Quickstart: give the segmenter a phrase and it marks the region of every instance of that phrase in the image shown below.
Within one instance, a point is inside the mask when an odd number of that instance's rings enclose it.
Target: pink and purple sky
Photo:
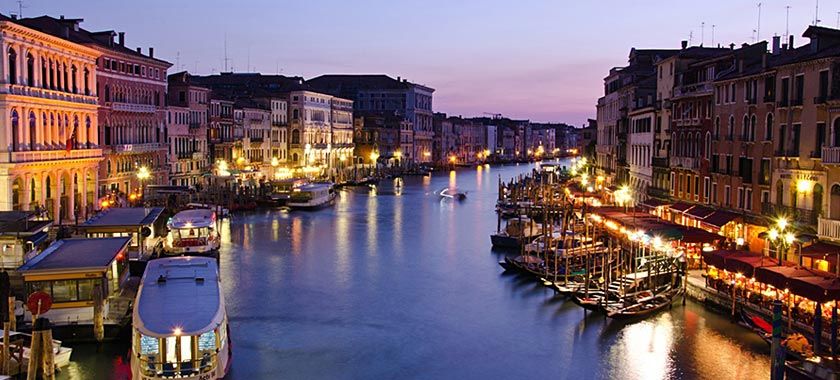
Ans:
[[[85,18],[84,29],[126,31],[126,44],[131,47],[155,47],[156,56],[178,65],[177,69],[206,74],[224,70],[224,43],[227,39],[228,69],[310,77],[326,73],[385,73],[436,88],[434,110],[455,115],[481,116],[483,112],[500,113],[508,117],[579,124],[595,116],[595,102],[602,92],[602,80],[611,67],[625,64],[630,48],[676,48],[693,33],[692,45],[711,45],[713,24],[715,44],[752,42],[758,25],[758,1],[722,0],[689,1],[679,0],[666,1],[492,0],[475,1],[327,0],[314,1],[248,0],[151,0],[128,2],[116,0],[24,0],[23,17],[46,15]],[[785,35],[785,6],[790,5],[790,33],[795,35],[797,46],[805,42],[801,34],[814,19],[816,0],[762,1],[760,38],[769,40],[773,34]],[[820,25],[836,28],[840,3],[835,0],[820,3]],[[2,1],[2,14],[18,13],[18,2]]]

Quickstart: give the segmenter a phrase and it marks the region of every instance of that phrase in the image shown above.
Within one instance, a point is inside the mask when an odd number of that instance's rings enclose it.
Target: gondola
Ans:
[[[641,318],[646,317],[670,306],[674,299],[683,292],[682,288],[675,288],[662,293],[641,298],[635,303],[629,306],[616,308],[607,308],[607,316],[614,319],[622,319]]]

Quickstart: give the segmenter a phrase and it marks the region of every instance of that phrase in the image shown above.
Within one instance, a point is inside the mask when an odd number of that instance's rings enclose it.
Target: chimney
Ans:
[[[794,35],[791,34],[789,37],[789,39],[788,48],[792,50],[794,49]]]
[[[787,43],[783,43],[781,46],[781,51],[783,51],[787,50],[788,45]]]
[[[730,50],[734,50],[735,45],[734,43],[730,43],[729,48],[730,46]]]
[[[772,49],[771,51],[773,55],[778,55],[780,52],[780,45],[781,37],[779,36],[773,36],[772,41]]]
[[[10,14],[10,15],[13,20],[17,20],[17,16],[18,18],[17,14]]]
[[[137,53],[142,54],[142,49],[141,47],[137,47],[136,50]]]
[[[64,15],[60,15],[60,20],[64,20],[65,18],[65,16]]]
[[[686,40],[682,40],[681,43],[681,47],[683,50],[687,48],[688,46],[688,41]]]
[[[149,54],[148,54],[150,58],[154,58],[154,49],[153,47],[149,47],[148,50]]]
[[[399,82],[401,82],[401,78],[399,75],[397,78],[398,83]]]
[[[125,32],[120,32],[119,31],[118,36],[119,45],[124,46],[125,42]]]

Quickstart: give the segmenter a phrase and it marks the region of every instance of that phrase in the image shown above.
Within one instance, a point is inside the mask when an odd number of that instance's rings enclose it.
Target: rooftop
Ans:
[[[144,274],[134,310],[134,325],[146,335],[172,336],[174,329],[179,328],[184,335],[196,335],[214,328],[219,323],[224,312],[219,283],[217,264],[213,258],[183,256],[149,261]]]
[[[106,270],[119,254],[126,249],[130,241],[129,237],[116,237],[114,238],[81,238],[65,239],[57,241],[31,260],[19,268],[21,272],[44,271],[71,271],[94,270]]]
[[[131,226],[144,226],[153,224],[160,216],[164,209],[160,207],[146,208],[135,207],[133,208],[111,208],[103,211],[95,215],[80,225],[81,228],[90,227],[108,227]]]
[[[33,220],[34,214],[30,212],[22,211],[4,211],[0,213],[0,234],[19,234],[36,233],[53,224],[52,221]]]

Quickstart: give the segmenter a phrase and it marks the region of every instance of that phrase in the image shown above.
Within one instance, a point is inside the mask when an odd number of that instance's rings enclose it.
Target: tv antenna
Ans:
[[[701,44],[699,45],[703,46],[704,42],[704,36],[705,36],[704,32],[705,22],[701,22]]]
[[[24,5],[24,1],[22,0],[17,0],[18,8],[18,16],[19,18],[23,18],[22,10],[23,8],[27,8],[28,7]]]
[[[757,5],[758,11],[758,19],[756,33],[756,40],[760,40],[760,35],[761,15],[761,8],[762,4],[760,1]]]
[[[715,30],[716,26],[714,23],[712,26],[711,38],[712,40],[711,44],[714,48],[715,40]]]
[[[784,8],[786,8],[786,23],[785,40],[788,40],[789,36],[789,12],[791,7],[792,6],[788,5]]]
[[[228,58],[227,47],[227,36],[225,32],[224,41],[224,57],[223,61],[224,71],[228,73],[228,63],[230,59]]]
[[[819,0],[816,0],[815,4],[815,8],[814,25],[817,26],[821,21],[819,18]]]

